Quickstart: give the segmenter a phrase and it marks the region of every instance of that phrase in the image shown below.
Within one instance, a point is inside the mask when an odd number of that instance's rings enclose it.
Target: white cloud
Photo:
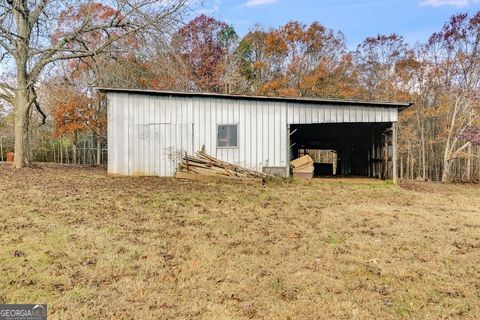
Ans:
[[[471,4],[480,2],[477,0],[424,0],[419,4],[422,6],[430,6],[435,7],[446,6],[465,7],[470,5]]]
[[[246,7],[254,7],[262,5],[272,4],[277,2],[277,0],[249,0],[241,6]]]

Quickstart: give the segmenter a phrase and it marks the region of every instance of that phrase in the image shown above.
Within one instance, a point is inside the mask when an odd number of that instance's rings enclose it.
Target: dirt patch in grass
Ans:
[[[402,181],[399,183],[400,187],[406,190],[415,191],[425,193],[433,193],[437,192],[441,184],[437,183],[428,183],[419,181],[415,181],[407,180],[406,181]]]
[[[51,319],[193,319],[435,319],[444,318],[475,319],[480,313],[480,189],[474,187],[412,182],[399,188],[383,181],[347,179],[326,179],[309,182],[274,183],[261,187],[214,183],[204,184],[149,177],[113,177],[98,169],[42,166],[19,171],[0,164],[0,303],[48,302]]]

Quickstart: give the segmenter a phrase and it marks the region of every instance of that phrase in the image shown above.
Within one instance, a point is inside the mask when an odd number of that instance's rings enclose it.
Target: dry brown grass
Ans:
[[[449,318],[476,319],[480,314],[480,189],[473,186],[409,183],[400,188],[381,181],[341,179],[319,180],[310,183],[290,182],[258,187],[229,184],[201,184],[154,178],[109,177],[101,170],[45,167],[17,171],[0,165],[0,303],[48,302],[51,319],[342,319],[436,319]]]

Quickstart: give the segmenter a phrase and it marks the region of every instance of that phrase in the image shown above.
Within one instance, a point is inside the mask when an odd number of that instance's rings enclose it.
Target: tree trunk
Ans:
[[[468,153],[467,158],[466,178],[468,182],[471,182],[472,180],[472,146],[470,143],[467,150]]]
[[[83,165],[86,165],[87,157],[86,150],[87,152],[86,147],[86,141],[84,137],[83,144]]]
[[[406,169],[406,173],[407,179],[411,179],[410,166],[410,142],[408,145],[407,154]]]
[[[477,169],[477,173],[478,177],[477,178],[479,182],[480,180],[480,146],[478,149],[477,155],[478,153]]]
[[[444,183],[449,181],[450,179],[452,162],[450,158],[450,154],[452,151],[453,147],[452,145],[451,147],[454,128],[456,122],[456,118],[458,110],[458,106],[459,102],[457,101],[456,101],[454,109],[451,120],[450,125],[448,128],[448,133],[445,145],[443,160],[443,168],[442,177],[441,181]]]
[[[411,157],[410,160],[410,171],[412,181],[414,178],[415,180],[415,174],[414,170],[415,166],[415,159],[413,154],[411,152],[410,157]]]
[[[30,37],[31,33],[28,17],[27,1],[15,1],[14,19],[17,29],[17,38],[15,42],[16,56],[16,69],[17,73],[16,77],[17,87],[14,106],[15,110],[15,149],[14,168],[21,168],[30,163],[29,146],[29,127],[31,99],[30,91],[31,85],[28,75],[28,62],[30,46]]]
[[[441,181],[445,183],[445,182],[449,182],[451,174],[451,169],[452,163],[449,158],[449,151],[448,153],[449,148],[447,149],[446,147],[445,151],[443,163],[443,168],[442,177]]]
[[[100,139],[97,137],[96,141],[97,145],[97,151],[96,162],[97,166],[100,166],[101,164],[101,146]]]
[[[403,154],[400,158],[400,179],[403,180],[404,178],[404,167]]]
[[[77,160],[77,151],[78,135],[76,131],[74,133],[72,146],[73,160],[73,164],[77,165],[78,164],[80,163],[79,159]]]
[[[76,165],[77,163],[76,147],[75,143],[73,143],[72,146],[72,163]]]
[[[29,95],[27,89],[19,89],[16,96],[15,113],[15,149],[14,168],[21,168],[30,163],[29,158],[29,108]]]
[[[420,152],[421,156],[422,174],[422,180],[425,181],[426,181],[426,150],[425,135],[424,122],[422,119],[420,128],[421,134],[421,148]]]
[[[3,141],[1,135],[0,137],[0,162],[4,162],[3,147]]]
[[[62,146],[63,144],[61,139],[59,142],[59,151],[60,159],[60,163],[63,164],[63,150]]]

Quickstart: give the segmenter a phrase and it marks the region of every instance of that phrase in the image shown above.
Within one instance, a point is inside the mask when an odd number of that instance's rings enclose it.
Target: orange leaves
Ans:
[[[300,22],[294,21],[292,21],[281,27],[280,31],[283,35],[286,41],[291,42],[301,41],[304,36],[305,25],[298,23]]]
[[[267,34],[266,41],[266,54],[270,56],[275,55],[282,55],[287,53],[287,46],[279,31],[272,31]]]
[[[354,94],[347,84],[341,86],[337,81],[344,79],[352,80],[353,73],[350,69],[351,59],[344,59],[345,54],[345,42],[342,34],[333,32],[316,21],[309,26],[293,21],[281,27],[267,32],[257,30],[250,33],[240,43],[242,63],[240,73],[250,76],[255,89],[259,94],[290,96],[319,95],[325,94],[329,96],[348,95]]]
[[[57,21],[56,29],[52,34],[52,42],[56,44],[65,37],[77,33],[84,26],[114,25],[119,24],[117,30],[111,29],[108,33],[104,32],[104,28],[92,28],[92,31],[88,32],[79,32],[83,35],[76,37],[79,43],[69,43],[69,49],[79,44],[84,46],[97,44],[106,37],[111,37],[122,31],[120,27],[123,15],[113,8],[107,5],[102,4],[98,2],[89,2],[87,3],[82,3],[78,6],[70,6],[61,12]]]
[[[57,137],[76,132],[87,131],[95,131],[98,127],[101,121],[98,118],[98,111],[95,99],[66,88],[63,92],[59,91],[57,92],[56,103],[54,110],[55,130],[54,135]]]
[[[268,66],[266,62],[262,61],[256,61],[253,65],[253,70],[262,70],[267,68]]]
[[[298,97],[300,94],[300,90],[293,88],[288,85],[288,79],[285,77],[282,78],[276,79],[265,83],[260,87],[259,91],[260,95],[273,96]]]
[[[323,45],[322,44],[322,42],[316,40],[325,36],[327,30],[324,26],[317,22],[315,22],[311,24],[311,26],[304,33],[304,42],[311,47],[315,47]]]

